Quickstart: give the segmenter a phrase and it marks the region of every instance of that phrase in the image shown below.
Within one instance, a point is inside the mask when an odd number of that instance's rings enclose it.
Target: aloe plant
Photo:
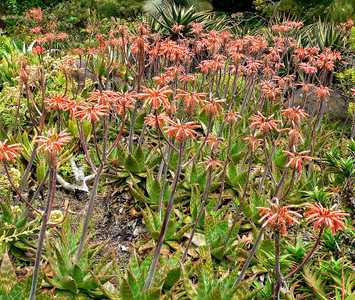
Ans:
[[[35,251],[35,241],[40,229],[40,216],[37,215],[32,221],[25,209],[16,205],[10,205],[3,201],[0,205],[0,254],[4,254],[7,250],[12,255],[21,261],[32,261]]]
[[[58,295],[67,296],[87,296],[91,299],[109,299],[109,292],[106,287],[109,282],[117,277],[117,268],[111,257],[107,256],[97,260],[97,255],[101,252],[104,245],[87,245],[84,249],[79,261],[75,261],[75,255],[77,250],[80,237],[80,231],[74,231],[72,227],[73,220],[67,218],[60,229],[52,233],[52,237],[46,247],[46,256],[48,260],[48,266],[44,272],[44,286],[54,288]]]

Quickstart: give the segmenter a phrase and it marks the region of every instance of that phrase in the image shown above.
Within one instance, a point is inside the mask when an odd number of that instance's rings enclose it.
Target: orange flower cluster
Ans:
[[[180,120],[174,121],[170,120],[166,131],[169,136],[173,138],[177,141],[181,142],[187,139],[188,138],[194,138],[197,134],[195,130],[196,129],[200,127],[201,126],[193,122],[191,122],[181,123]]]
[[[266,117],[260,112],[256,112],[258,113],[250,118],[251,123],[250,124],[251,128],[253,128],[259,130],[262,134],[266,134],[272,131],[278,131],[278,126],[277,128],[279,121],[274,119],[273,120],[273,115]]]
[[[309,151],[305,151],[297,153],[296,152],[284,151],[287,154],[288,158],[288,162],[286,166],[296,170],[297,171],[299,175],[301,175],[303,168],[304,161],[305,162],[312,160],[312,157],[305,155],[309,153]]]
[[[349,214],[339,210],[334,210],[334,208],[327,209],[323,207],[320,203],[309,205],[309,209],[307,210],[305,215],[308,222],[313,223],[314,229],[319,229],[323,227],[327,227],[332,230],[333,235],[338,231],[344,229],[345,226],[344,221],[344,217],[349,215]]]
[[[261,216],[260,222],[269,227],[280,232],[281,235],[286,235],[289,227],[295,223],[298,223],[297,218],[301,218],[302,216],[296,212],[292,211],[290,206],[281,206],[275,203],[273,203],[270,208],[260,207],[258,209]]]
[[[38,149],[52,155],[56,155],[61,151],[63,146],[69,142],[70,142],[71,138],[69,134],[67,132],[63,131],[59,133],[57,133],[54,129],[48,131],[47,135],[43,136],[38,136],[36,140],[39,145]]]
[[[8,145],[7,140],[3,141],[0,141],[0,161],[13,161],[18,155],[21,149],[21,145],[19,144],[9,144]]]
[[[345,228],[345,217],[350,215],[349,214],[339,210],[335,210],[334,208],[325,208],[319,203],[309,205],[309,206],[305,213],[305,218],[307,222],[313,224],[314,230],[318,230],[324,228],[330,228],[333,234]],[[259,221],[260,222],[274,230],[278,230],[283,235],[287,235],[287,229],[292,225],[298,222],[297,218],[302,218],[302,215],[296,212],[290,210],[291,206],[281,206],[277,204],[273,203],[269,208],[262,207],[258,208],[261,217]]]

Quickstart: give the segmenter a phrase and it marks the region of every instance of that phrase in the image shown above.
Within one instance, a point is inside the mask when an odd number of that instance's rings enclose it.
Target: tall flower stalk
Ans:
[[[63,146],[70,141],[70,136],[65,132],[56,133],[54,130],[50,130],[46,136],[40,136],[36,139],[39,146],[38,149],[43,151],[47,154],[49,167],[49,190],[47,200],[46,208],[43,214],[41,227],[37,244],[36,256],[35,261],[32,278],[31,288],[29,298],[29,300],[34,300],[36,297],[36,291],[40,267],[43,248],[47,227],[47,226],[55,199],[56,187],[57,165],[57,157]]]
[[[155,249],[153,257],[147,276],[145,280],[144,287],[145,289],[149,289],[151,286],[153,281],[157,266],[160,255],[161,249],[163,245],[167,229],[170,219],[171,214],[173,207],[175,195],[182,167],[182,161],[184,149],[184,142],[181,142],[179,146],[178,159],[177,165],[168,202],[159,235],[157,245]]]
[[[153,257],[144,285],[144,289],[149,289],[152,285],[158,262],[160,255],[161,249],[163,245],[166,233],[170,219],[175,197],[176,190],[182,169],[183,164],[182,163],[184,151],[185,143],[188,138],[194,138],[196,135],[195,128],[201,127],[193,122],[181,123],[178,119],[177,122],[169,121],[170,124],[167,128],[167,134],[174,139],[179,143],[177,167],[176,168],[168,201],[162,225],[160,231],[157,245],[154,251]]]

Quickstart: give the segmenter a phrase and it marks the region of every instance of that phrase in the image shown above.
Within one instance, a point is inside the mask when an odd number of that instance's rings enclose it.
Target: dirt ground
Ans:
[[[130,255],[135,247],[137,241],[141,242],[149,239],[140,215],[134,205],[133,199],[126,192],[122,192],[109,188],[105,194],[98,195],[92,220],[95,230],[93,242],[97,243],[101,241],[107,245],[106,251],[113,251],[116,255],[120,267],[124,269],[127,265]],[[82,221],[88,201],[88,195],[83,193],[77,194],[67,193],[59,188],[57,198],[57,205],[63,207],[65,202],[69,204],[69,213],[74,215],[74,218]]]

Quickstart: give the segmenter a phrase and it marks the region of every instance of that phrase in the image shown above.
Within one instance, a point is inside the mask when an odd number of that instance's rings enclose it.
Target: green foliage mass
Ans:
[[[308,1],[304,0],[283,0],[277,1],[259,0],[255,0],[254,3],[257,10],[269,17],[278,13],[294,15],[298,18],[301,18],[309,22],[317,20],[319,18],[337,21],[345,21],[349,18],[353,17],[354,13],[354,2],[350,0],[312,0]]]

